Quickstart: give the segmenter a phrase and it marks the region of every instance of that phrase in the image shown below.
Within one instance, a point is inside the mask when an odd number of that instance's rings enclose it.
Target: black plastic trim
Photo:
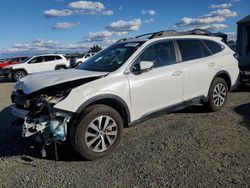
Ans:
[[[122,108],[123,106],[126,112],[127,118],[127,122],[129,123],[131,122],[131,118],[129,109],[126,103],[123,99],[118,96],[111,94],[102,94],[104,95],[99,95],[92,98],[83,103],[77,110],[76,113],[78,113],[78,114],[82,112],[86,107],[95,102],[99,100],[106,99],[113,99],[117,101],[121,106],[122,104]]]
[[[182,102],[168,107],[156,110],[157,111],[150,112],[144,115],[139,119],[134,121],[133,122],[128,124],[129,127],[135,126],[149,119],[156,117],[158,117],[162,115],[177,111],[185,108],[192,105],[208,101],[206,100],[208,99],[204,96],[200,96],[189,100],[185,101]]]
[[[229,88],[228,88],[231,92],[232,88],[232,85],[231,78],[228,72],[224,70],[217,72],[215,76],[214,75],[214,79],[215,77],[219,77],[219,75],[224,74],[226,74],[228,76],[230,83],[229,87],[228,85]]]

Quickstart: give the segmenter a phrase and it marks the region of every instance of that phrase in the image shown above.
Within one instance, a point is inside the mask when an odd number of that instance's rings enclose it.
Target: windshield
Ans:
[[[111,72],[116,70],[122,66],[125,62],[143,43],[141,40],[140,42],[136,42],[118,43],[111,46],[103,50],[97,54],[95,55],[84,63],[79,66],[78,69],[92,71]]]

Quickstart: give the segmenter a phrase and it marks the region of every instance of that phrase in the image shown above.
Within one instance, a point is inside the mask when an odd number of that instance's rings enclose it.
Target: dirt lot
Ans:
[[[13,84],[0,79],[0,176],[0,187],[121,187],[160,187],[164,186],[197,187],[249,187],[250,183],[250,86],[241,87],[238,91],[231,93],[228,105],[224,110],[216,113],[208,113],[198,106],[189,108],[188,109],[149,120],[138,126],[126,130],[119,148],[115,153],[103,159],[96,161],[84,161],[70,148],[68,144],[63,144],[59,146],[59,161],[55,160],[53,148],[49,148],[49,153],[47,159],[41,159],[38,150],[32,146],[32,142],[21,138],[21,126],[16,124],[11,124],[15,119],[10,113],[10,95]]]

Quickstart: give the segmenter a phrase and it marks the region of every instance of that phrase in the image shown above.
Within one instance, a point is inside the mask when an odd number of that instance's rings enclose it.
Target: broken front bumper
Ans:
[[[12,107],[11,105],[11,111],[13,115],[22,119],[24,119],[24,121],[22,129],[22,136],[25,137],[29,137],[38,133],[41,133],[44,137],[45,140],[50,139],[61,141],[62,141],[66,140],[67,132],[67,125],[71,118],[70,114],[62,113],[57,112],[53,118],[48,115],[44,115],[32,116],[29,111],[17,108],[14,104]]]

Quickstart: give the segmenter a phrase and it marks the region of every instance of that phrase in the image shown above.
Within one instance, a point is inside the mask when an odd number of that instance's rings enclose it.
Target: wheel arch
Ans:
[[[126,103],[122,98],[116,95],[110,94],[102,94],[104,95],[99,95],[87,100],[87,101],[82,104],[77,110],[76,112],[77,114],[81,114],[86,108],[94,104],[103,104],[111,107],[115,109],[121,116],[124,122],[124,126],[126,126],[131,122],[130,111],[127,104]]]
[[[231,78],[228,72],[224,70],[220,71],[214,76],[214,78],[217,77],[224,79],[226,81],[228,88],[228,90],[231,90],[231,85],[232,81],[231,83]]]
[[[11,69],[12,74],[13,73],[19,71],[23,71],[28,75],[29,74],[27,70],[23,68],[19,68],[15,69]]]
[[[64,64],[58,64],[55,66],[55,70],[59,67],[65,67],[67,70],[67,66]]]

